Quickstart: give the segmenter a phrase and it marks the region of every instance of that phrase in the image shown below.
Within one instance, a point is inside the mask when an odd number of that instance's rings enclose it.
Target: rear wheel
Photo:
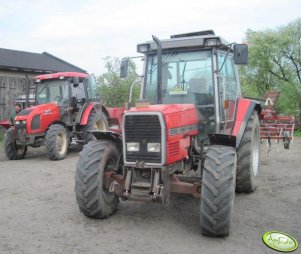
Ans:
[[[92,141],[85,145],[82,151],[79,155],[79,159],[77,163],[75,178],[75,190],[77,202],[82,213],[88,217],[100,219],[107,218],[117,210],[118,198],[114,193],[108,192],[110,191],[104,187],[104,173],[110,171],[117,170],[118,166],[118,161],[119,155],[115,145],[109,142]]]
[[[9,137],[9,133],[7,133],[11,130],[8,130],[4,137],[4,146],[6,155],[9,160],[19,160],[24,158],[27,152],[27,146],[23,146],[17,145],[15,141],[11,141]]]
[[[205,158],[201,194],[200,216],[201,230],[204,235],[215,236],[224,236],[229,234],[231,218],[231,213],[232,213],[235,194],[235,182],[236,160],[236,152],[234,148],[222,146],[209,146]]]
[[[87,124],[83,129],[84,134],[83,135],[84,141],[85,139],[87,143],[88,142],[92,140],[96,140],[96,138],[90,133],[88,131],[96,130],[97,131],[107,131],[108,129],[108,123],[106,115],[103,112],[99,113],[98,113],[94,110],[92,110],[89,116]]]
[[[251,116],[247,124],[246,129],[237,152],[237,164],[236,187],[236,191],[241,192],[248,193],[253,191],[257,188],[256,180],[259,173],[260,149],[260,132],[259,121],[257,112],[254,111]]]
[[[69,144],[69,140],[67,131],[65,127],[59,124],[55,124],[50,126],[46,134],[46,145],[47,155],[50,160],[61,160],[65,158],[66,156]]]

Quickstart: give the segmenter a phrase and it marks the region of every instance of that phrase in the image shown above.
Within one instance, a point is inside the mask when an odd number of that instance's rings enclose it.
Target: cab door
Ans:
[[[234,120],[236,108],[237,98],[241,97],[241,92],[237,72],[234,62],[232,53],[227,55],[227,52],[226,52],[219,51],[217,56],[218,58],[218,64],[219,76],[218,80],[220,107],[221,127],[221,131],[226,134],[230,134],[232,128],[234,124]]]

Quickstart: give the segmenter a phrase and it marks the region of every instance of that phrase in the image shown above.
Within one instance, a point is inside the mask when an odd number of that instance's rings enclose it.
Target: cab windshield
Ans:
[[[68,81],[64,80],[48,80],[39,84],[38,88],[37,89],[37,93],[36,104],[56,103],[59,105],[67,105],[68,103]]]
[[[200,106],[213,105],[213,90],[212,51],[193,51],[189,52],[171,52],[162,54],[162,104],[180,104],[191,103]],[[145,83],[144,96],[147,99],[153,104],[157,104],[157,55],[149,55],[147,62],[147,70]]]

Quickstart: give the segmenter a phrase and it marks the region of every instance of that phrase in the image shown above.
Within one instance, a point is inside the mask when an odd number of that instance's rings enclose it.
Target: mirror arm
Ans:
[[[132,92],[134,85],[140,85],[141,81],[141,77],[137,77],[131,85],[130,90],[129,99],[129,103],[133,102],[132,101]]]

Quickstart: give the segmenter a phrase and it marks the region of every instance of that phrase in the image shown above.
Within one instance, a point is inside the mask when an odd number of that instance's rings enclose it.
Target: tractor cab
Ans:
[[[60,116],[61,120],[67,124],[67,125],[71,125],[76,119],[77,112],[87,103],[92,101],[96,101],[97,97],[96,90],[96,84],[94,76],[89,76],[88,74],[80,73],[61,72],[53,74],[40,75],[36,77],[36,82],[37,86],[36,91],[36,105],[49,104],[56,104],[59,108]]]
[[[235,104],[238,98],[242,98],[238,75],[235,63],[246,64],[247,60],[247,46],[229,43],[221,37],[215,35],[213,30],[177,35],[172,35],[170,39],[160,41],[156,38],[152,41],[137,45],[137,52],[145,54],[145,67],[144,80],[142,92],[142,98],[147,100],[152,104],[194,104],[198,111],[198,129],[201,137],[205,137],[210,133],[221,132],[229,134],[234,122],[234,114]]]

